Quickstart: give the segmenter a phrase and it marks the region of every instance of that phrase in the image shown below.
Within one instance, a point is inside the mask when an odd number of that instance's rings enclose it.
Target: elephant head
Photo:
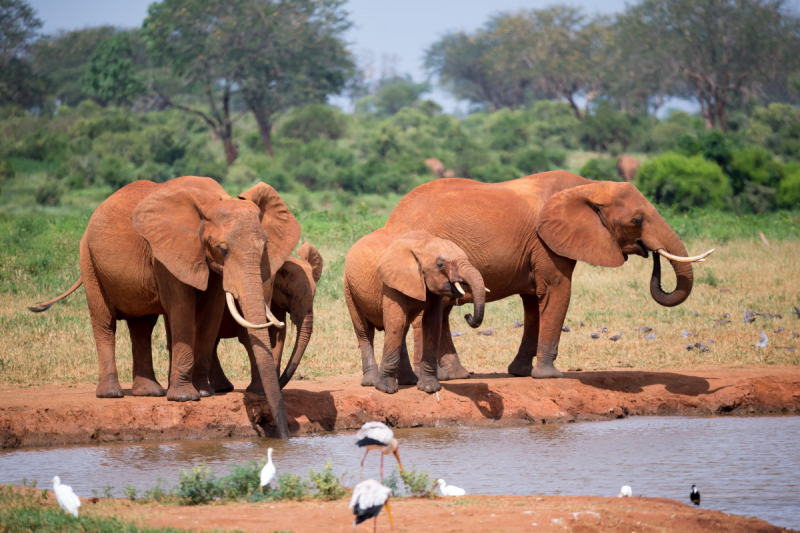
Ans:
[[[700,261],[712,251],[696,257],[689,257],[681,240],[658,212],[631,183],[591,182],[555,193],[544,203],[537,225],[538,236],[554,252],[562,256],[600,266],[619,267],[627,260],[629,253],[648,258],[648,252],[653,251],[654,264],[650,287],[652,298],[661,305],[669,307],[679,305],[687,299],[693,287],[692,261]],[[660,254],[668,258],[677,276],[677,286],[673,292],[665,293],[661,286]]]
[[[266,208],[273,207],[274,199],[260,202],[233,198],[209,191],[207,187],[197,188],[185,184],[179,188],[177,182],[175,187],[166,187],[145,198],[134,211],[132,219],[134,228],[149,244],[156,259],[166,267],[178,280],[203,292],[208,288],[209,270],[221,276],[221,285],[226,294],[229,309],[237,322],[248,328],[249,337],[274,421],[282,438],[288,438],[288,425],[267,332],[269,312],[262,284],[264,280],[272,279],[277,269],[272,260],[283,262],[280,241],[273,241],[263,226]],[[271,230],[273,235],[291,233],[293,217],[289,220],[284,217]],[[258,190],[252,195],[257,201],[270,192],[260,187],[265,195],[259,195]],[[237,311],[235,301],[239,304],[244,316]],[[201,183],[207,178],[191,178]]]
[[[485,300],[485,286],[480,273],[469,261],[465,252],[452,241],[436,238],[423,230],[406,234],[392,242],[383,253],[377,270],[383,283],[415,300],[426,301],[427,292],[456,299],[465,294],[461,283],[468,284],[473,296],[474,315],[465,315],[466,322],[473,328],[479,327],[483,320]]]
[[[313,305],[318,281],[321,277],[323,268],[323,260],[316,248],[306,241],[297,251],[300,258],[289,257],[276,274],[272,303],[273,311],[281,310],[282,314],[288,313],[296,329],[296,338],[291,357],[279,381],[281,389],[289,382],[298,367],[310,340],[313,328]],[[274,354],[276,361],[276,369],[280,371],[280,362],[285,339],[285,329],[275,332]]]

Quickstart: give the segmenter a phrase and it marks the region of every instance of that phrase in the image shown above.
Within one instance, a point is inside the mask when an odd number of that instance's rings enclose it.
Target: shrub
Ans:
[[[322,471],[318,473],[309,468],[309,476],[311,483],[316,488],[316,497],[325,500],[336,500],[345,496],[347,492],[341,485],[339,478],[334,475],[332,469],[332,463],[328,461]]]
[[[582,167],[579,173],[582,177],[598,181],[622,181],[618,174],[615,161],[613,159],[601,158],[597,158],[588,160]]]
[[[323,104],[310,104],[305,106],[293,109],[283,121],[278,129],[278,134],[283,137],[301,140],[305,142],[321,138],[338,139],[345,135],[347,123],[344,113],[337,108]]]
[[[786,166],[786,175],[779,185],[778,189],[777,202],[780,207],[791,209],[797,209],[800,205],[800,167],[796,164],[791,164]]]
[[[593,112],[584,116],[579,129],[579,137],[581,142],[587,149],[594,150],[610,151],[614,153],[619,152],[627,148],[632,139],[633,126],[628,115],[615,110],[607,102],[599,102]]]
[[[31,159],[38,161],[56,161],[62,159],[67,151],[69,144],[66,136],[60,133],[51,131],[41,126],[32,133],[27,135],[10,147],[8,152],[10,156]]]
[[[130,162],[114,154],[111,154],[100,160],[97,170],[97,176],[100,181],[112,187],[112,189],[117,190],[136,180],[136,169]]]
[[[260,465],[254,461],[250,461],[246,464],[241,466],[236,464],[230,465],[230,474],[219,480],[217,484],[221,497],[229,499],[244,499],[256,492],[260,492],[260,471],[264,464]]]
[[[220,491],[217,486],[217,481],[210,467],[202,465],[193,467],[192,471],[181,470],[180,473],[177,495],[188,504],[195,505],[205,503],[221,496]]]
[[[512,111],[508,109],[502,109],[490,115],[488,122],[488,132],[490,136],[490,148],[497,150],[511,151],[528,144],[530,136],[526,122],[526,117],[524,113],[520,111]]]
[[[255,170],[249,166],[243,163],[238,162],[229,167],[225,181],[234,184],[239,189],[243,191],[255,184],[258,180],[258,176]]]
[[[773,160],[772,156],[766,149],[759,147],[745,147],[745,148],[732,152],[729,167],[729,173],[734,195],[744,190],[746,181],[769,187],[777,187],[785,173],[784,166]]]
[[[423,471],[417,472],[414,466],[409,470],[404,470],[400,475],[403,482],[409,492],[412,496],[419,496],[432,498],[436,496],[435,488],[429,478],[429,473]]]
[[[688,157],[675,153],[666,153],[641,166],[637,174],[637,185],[643,193],[653,201],[682,210],[698,207],[726,208],[732,190],[727,178],[718,165],[699,156]]]
[[[564,152],[553,150],[549,150],[538,148],[530,148],[521,153],[517,158],[514,166],[527,175],[552,170],[559,168],[563,165],[566,158]]]
[[[303,500],[308,496],[309,488],[307,483],[297,474],[287,473],[280,476],[277,481],[277,490],[272,493],[274,499],[297,500]]]
[[[36,190],[34,194],[36,203],[43,206],[56,206],[60,204],[61,198],[65,191],[61,182],[50,175]]]
[[[565,101],[541,100],[533,104],[528,113],[531,118],[530,127],[533,139],[553,145],[571,149],[577,148],[578,144],[577,134],[581,124],[571,107]]]
[[[508,166],[498,162],[491,162],[488,164],[470,169],[466,177],[487,183],[497,183],[516,179],[522,176],[519,170],[513,167]]]

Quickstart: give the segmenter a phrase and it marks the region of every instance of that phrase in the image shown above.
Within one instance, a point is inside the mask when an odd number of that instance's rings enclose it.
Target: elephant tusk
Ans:
[[[466,294],[464,290],[459,282],[455,282],[454,285],[459,292],[462,296],[465,296]]]
[[[697,262],[702,261],[708,256],[716,250],[712,249],[702,254],[696,256],[690,257],[684,257],[676,256],[667,252],[663,249],[659,249],[655,251],[667,259],[675,261],[687,263],[692,262]]]
[[[269,308],[265,303],[266,314],[268,319],[268,326],[275,326],[279,328],[285,327],[285,323],[278,320],[272,313]]]
[[[261,325],[256,325],[251,323],[246,320],[241,316],[236,308],[233,295],[229,292],[226,292],[226,301],[230,312],[235,321],[242,326],[251,329],[263,329],[269,327],[269,323]]]
[[[484,289],[486,293],[490,293],[491,292],[488,288],[484,288]]]

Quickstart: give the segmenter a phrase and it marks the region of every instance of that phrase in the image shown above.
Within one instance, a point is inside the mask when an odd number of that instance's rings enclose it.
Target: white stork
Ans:
[[[276,468],[272,462],[272,458],[273,448],[269,447],[268,450],[268,460],[262,469],[260,473],[260,486],[262,494],[264,486],[268,486],[274,477],[276,473]]]
[[[384,455],[394,454],[397,460],[401,474],[404,471],[398,453],[398,441],[394,439],[392,430],[386,425],[380,422],[366,422],[357,433],[358,442],[356,442],[357,446],[367,449],[361,463],[361,467],[359,476],[359,480],[361,479],[365,460],[370,450],[381,450],[381,481],[383,481],[383,461]]]
[[[370,479],[357,484],[354,490],[349,506],[353,511],[355,518],[353,525],[354,533],[357,525],[371,518],[375,519],[373,531],[377,530],[377,518],[380,512],[381,508],[385,506],[391,527],[393,528],[393,520],[388,500],[391,490],[374,480]]]
[[[75,494],[70,486],[61,484],[59,476],[55,476],[50,482],[54,485],[53,489],[60,507],[67,512],[77,518],[78,516],[78,509],[81,505],[79,497]]]

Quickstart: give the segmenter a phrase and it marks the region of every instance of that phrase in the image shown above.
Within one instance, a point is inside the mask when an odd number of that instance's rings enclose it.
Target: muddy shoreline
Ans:
[[[511,377],[504,373],[475,374],[472,379],[444,382],[441,392],[429,396],[412,387],[404,387],[396,394],[390,396],[360,385],[360,376],[352,374],[292,382],[283,392],[292,435],[357,428],[368,420],[382,420],[395,427],[490,426],[517,426],[654,415],[777,414],[800,414],[800,368],[793,366],[737,367],[733,368],[646,370],[617,370],[566,372],[562,380],[537,380]],[[132,397],[128,387],[122,399],[96,399],[92,383],[70,387],[52,385],[24,388],[0,386],[0,448],[125,441],[222,438],[272,435],[271,418],[264,398],[242,392],[246,383],[236,383],[236,391],[189,403],[168,402],[163,398]]]

